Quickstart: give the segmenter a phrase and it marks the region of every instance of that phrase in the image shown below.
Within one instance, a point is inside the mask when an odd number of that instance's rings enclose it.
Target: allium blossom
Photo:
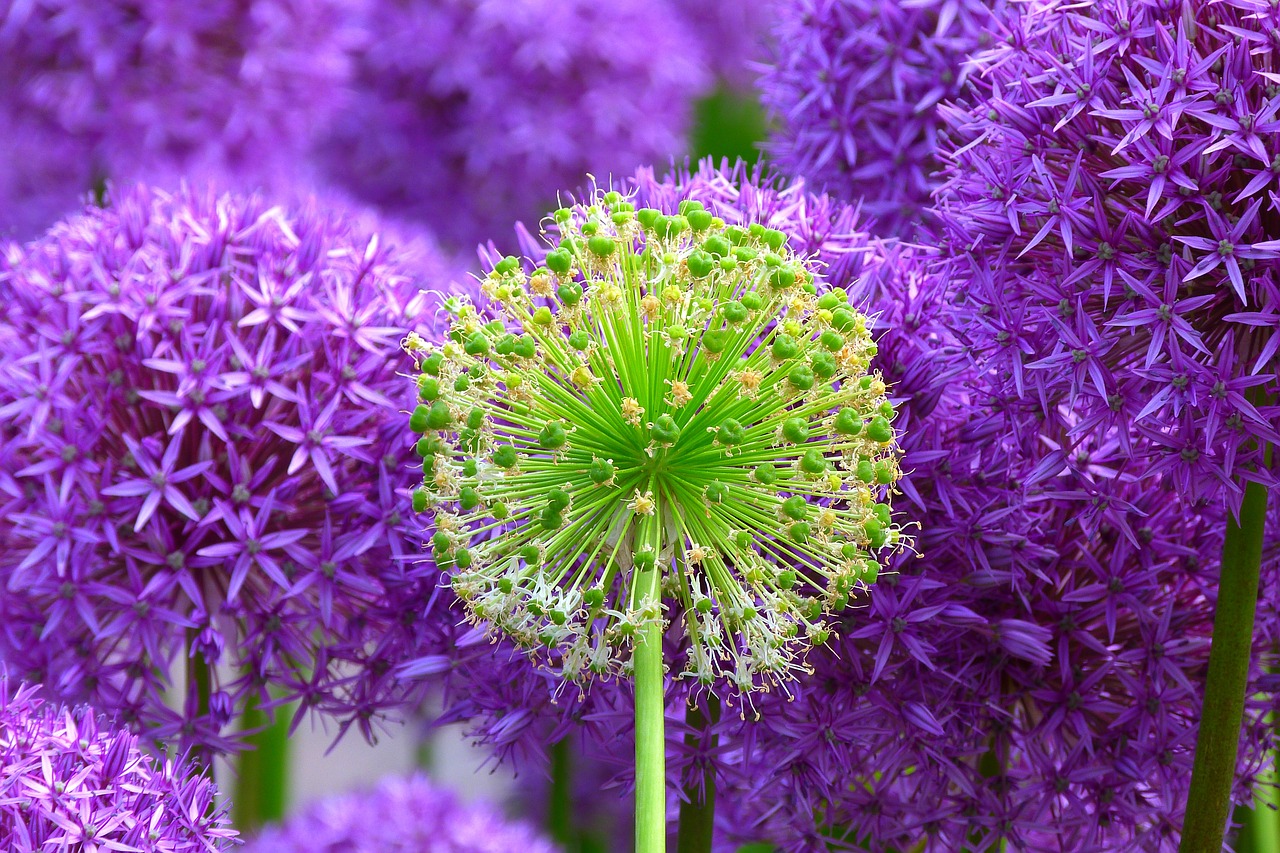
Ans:
[[[554,853],[556,848],[525,824],[508,821],[497,808],[485,802],[465,803],[454,792],[418,775],[403,778],[389,778],[370,790],[336,796],[316,802],[280,826],[268,828],[247,843],[244,853],[512,853]]]
[[[691,731],[683,721],[689,682],[674,680],[668,685],[668,765],[687,787],[695,786],[707,766],[716,774],[725,838],[772,841],[787,851],[827,849],[834,837],[874,849],[952,850],[1005,837],[1012,849],[1103,851],[1174,848],[1190,769],[1210,634],[1223,520],[1216,507],[1192,511],[1168,484],[1121,482],[1109,497],[1079,486],[1082,476],[1108,476],[1111,445],[1106,439],[1063,455],[1043,438],[1061,433],[1059,420],[1033,430],[1034,410],[993,404],[992,376],[971,360],[955,327],[956,281],[940,273],[936,251],[875,240],[864,231],[854,206],[743,170],[705,164],[660,180],[647,170],[616,186],[636,203],[674,214],[690,198],[730,223],[759,222],[786,232],[796,253],[827,264],[821,282],[845,289],[852,304],[878,307],[870,330],[878,346],[872,364],[890,387],[903,449],[900,509],[920,525],[915,551],[898,553],[883,570],[864,608],[853,612],[829,645],[809,653],[813,674],[753,700],[758,720],[727,713],[719,723]],[[479,629],[458,628],[437,613],[418,624],[432,653],[416,665],[435,674],[447,692],[445,721],[462,721],[494,753],[534,763],[547,742],[570,736],[589,759],[625,791],[632,710],[627,684],[599,680],[584,696],[560,692],[554,675],[535,668],[509,642],[491,646]],[[1276,734],[1261,717],[1278,700],[1259,668],[1240,761],[1236,801],[1245,801]],[[1265,567],[1255,651],[1275,649],[1280,562],[1271,547]],[[540,258],[534,237],[524,234],[524,251]],[[668,634],[668,659],[677,653]]]
[[[139,749],[136,736],[118,729],[86,706],[72,709],[43,703],[32,686],[18,686],[12,692],[7,678],[0,675],[0,848],[15,853],[140,851],[144,853],[214,853],[233,849],[235,836],[224,807],[217,806],[213,782],[181,760],[154,758]]]
[[[866,369],[876,351],[863,318],[838,291],[817,296],[813,270],[787,248],[785,233],[759,225],[729,226],[693,201],[671,216],[606,193],[584,210],[560,209],[557,242],[530,276],[514,256],[502,259],[481,285],[501,316],[489,322],[464,302],[443,347],[412,337],[406,346],[421,366],[418,406],[410,421],[424,459],[422,485],[414,494],[415,509],[427,512],[436,563],[453,562],[452,586],[475,620],[529,648],[552,647],[569,678],[618,673],[640,626],[669,619],[645,585],[655,574],[683,621],[690,645],[683,674],[707,685],[726,674],[744,691],[800,670],[805,648],[827,641],[825,618],[878,575],[877,552],[901,540],[884,499],[899,476],[886,385]]]
[[[993,30],[990,0],[783,0],[774,12],[771,61],[764,66],[759,83],[763,103],[779,123],[766,149],[783,172],[802,176],[846,201],[862,201],[864,212],[873,218],[876,233],[911,237],[920,223],[937,180],[938,105],[963,91],[968,54],[989,42]]]
[[[527,0],[518,4],[491,0],[441,0],[431,3],[383,0],[370,4],[365,22],[366,42],[356,56],[355,101],[340,115],[319,155],[331,178],[350,192],[393,213],[423,220],[444,240],[469,248],[519,217],[535,217],[552,203],[561,187],[580,184],[588,172],[603,174],[681,152],[694,101],[711,83],[700,48],[666,0]]]
[[[412,453],[397,428],[398,342],[408,327],[424,324],[421,274],[434,266],[433,287],[447,282],[445,265],[428,257],[397,259],[391,247],[359,228],[344,212],[274,207],[260,199],[185,190],[174,195],[139,187],[112,193],[109,205],[59,223],[42,240],[9,249],[0,266],[6,317],[0,327],[0,485],[5,521],[0,527],[0,656],[14,672],[68,701],[88,701],[152,735],[206,748],[229,747],[223,727],[246,701],[293,700],[366,727],[400,689],[388,669],[399,660],[403,609],[431,596],[433,580],[420,581],[397,486]],[[165,695],[180,667],[187,667],[185,705],[171,709]]]
[[[0,190],[0,235],[14,229],[21,237],[43,228],[73,209],[76,197],[87,193],[95,180],[159,179],[197,172],[236,180],[248,188],[293,173],[311,141],[311,133],[340,101],[340,92],[349,75],[350,10],[336,0],[245,0],[235,3],[177,3],[163,0],[5,0],[0,3],[0,112],[5,118],[5,142],[30,156],[4,158]],[[49,198],[35,213],[27,205]]]
[[[1240,476],[1275,483],[1275,473],[1262,470],[1257,442],[1280,442],[1280,312],[1280,219],[1277,212],[1280,136],[1274,8],[1251,0],[1181,3],[1100,1],[1077,6],[1040,2],[1028,4],[1000,45],[975,58],[982,71],[963,104],[944,110],[951,130],[946,181],[938,199],[946,240],[959,261],[968,339],[999,377],[996,393],[1048,413],[1062,406],[1074,413],[1065,435],[1056,438],[1063,458],[1093,435],[1114,436],[1106,454],[1129,477],[1168,477],[1186,497],[1220,496],[1237,505]]]

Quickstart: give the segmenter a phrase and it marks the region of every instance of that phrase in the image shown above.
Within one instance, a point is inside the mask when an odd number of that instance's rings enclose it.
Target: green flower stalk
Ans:
[[[789,251],[784,233],[759,226],[728,226],[696,202],[684,202],[675,216],[635,207],[613,191],[588,206],[556,211],[557,241],[531,275],[517,258],[504,258],[481,284],[495,316],[456,301],[448,339],[437,345],[411,333],[404,345],[417,364],[418,405],[409,419],[423,463],[422,485],[413,492],[414,509],[431,519],[433,557],[446,568],[471,621],[554,663],[568,680],[635,675],[638,700],[657,691],[657,725],[661,727],[661,638],[676,621],[687,641],[682,675],[707,686],[723,679],[743,694],[784,682],[805,668],[805,651],[829,639],[828,617],[880,573],[878,555],[904,541],[885,501],[901,473],[885,383],[867,368],[877,349],[864,318],[839,289],[820,293],[814,265]],[[652,739],[640,722],[654,719],[638,707],[638,741]],[[645,810],[644,775],[638,766],[638,810]]]

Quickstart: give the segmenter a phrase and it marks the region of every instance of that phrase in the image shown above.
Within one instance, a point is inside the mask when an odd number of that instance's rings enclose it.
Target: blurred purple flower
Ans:
[[[772,59],[764,68],[759,84],[763,104],[778,122],[778,128],[766,149],[784,173],[802,176],[841,199],[862,202],[863,211],[873,219],[872,230],[886,236],[914,236],[936,182],[938,129],[937,106],[963,91],[966,55],[990,41],[993,31],[990,0],[782,0],[774,13]]]
[[[371,4],[366,21],[366,43],[358,53],[355,102],[341,114],[319,156],[330,177],[349,191],[391,212],[424,220],[438,235],[459,246],[473,245],[516,218],[536,216],[553,203],[558,190],[581,183],[588,172],[604,174],[681,151],[694,100],[710,83],[699,47],[665,0],[619,0],[605,5],[589,0],[532,0],[517,4],[487,0],[444,0],[434,3],[387,0]]]
[[[1064,434],[1054,437],[1064,455],[1082,452],[1101,435],[1112,467],[1127,478],[1166,479],[1187,498],[1210,497],[1238,507],[1241,477],[1276,484],[1276,473],[1261,466],[1258,443],[1280,443],[1280,220],[1278,212],[1280,55],[1271,37],[1273,7],[1253,0],[1168,2],[1099,0],[1078,7],[1046,2],[1028,3],[997,46],[979,56],[970,94],[942,112],[950,128],[946,177],[937,202],[945,239],[955,257],[968,343],[993,368],[994,394],[1008,406],[1024,404],[1043,413],[1071,410]],[[1035,418],[1023,418],[1013,426],[1037,430]]]
[[[390,778],[368,791],[335,796],[313,804],[278,827],[268,828],[246,845],[245,853],[512,853],[553,853],[557,849],[527,825],[507,821],[497,809],[484,802],[464,803],[454,792],[438,786],[419,774],[406,778]]]
[[[70,211],[96,180],[170,180],[182,175],[212,175],[250,189],[263,184],[278,186],[297,174],[314,127],[323,123],[339,103],[349,75],[352,5],[334,0],[255,0],[176,3],[165,0],[1,0],[0,5],[0,114],[5,117],[2,147],[17,156],[0,158],[0,233],[28,237]]]
[[[432,324],[422,287],[448,290],[452,271],[437,255],[393,246],[342,210],[272,207],[261,199],[184,190],[174,195],[139,187],[112,193],[108,205],[68,219],[26,247],[11,246],[0,262],[0,415],[0,546],[0,656],[11,670],[63,700],[91,702],[151,736],[218,751],[234,744],[224,725],[249,699],[271,704],[292,701],[360,726],[368,736],[378,713],[399,701],[402,690],[390,670],[408,654],[413,622],[435,593],[432,567],[419,565],[394,485],[416,458],[403,442],[396,363],[403,329]],[[164,700],[179,666],[187,666],[186,704],[171,709]]]
[[[231,827],[224,807],[217,806],[214,786],[207,778],[181,760],[158,760],[138,749],[136,736],[116,729],[89,708],[72,709],[43,704],[32,687],[19,686],[11,692],[7,678],[0,675],[0,847],[13,853],[140,851],[144,853],[210,853],[232,849],[236,833]]]

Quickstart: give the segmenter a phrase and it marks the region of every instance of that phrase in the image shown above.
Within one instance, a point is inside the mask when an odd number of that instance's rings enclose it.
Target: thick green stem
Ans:
[[[211,669],[203,653],[194,649],[198,633],[195,629],[187,629],[188,656],[186,663],[186,672],[188,699],[186,710],[188,721],[193,717],[204,720],[209,715],[212,690],[212,676]],[[189,757],[190,761],[202,768],[205,774],[212,778],[212,756],[208,750],[198,747],[192,747]],[[195,707],[191,707],[190,700],[191,696],[190,687],[195,685]]]
[[[572,755],[567,737],[552,745],[551,750],[551,784],[548,803],[548,830],[552,839],[568,850],[575,839],[573,811]]]
[[[635,853],[665,853],[666,830],[665,743],[665,696],[662,651],[662,631],[660,623],[655,620],[646,623],[636,636],[634,657],[636,749],[635,838]],[[642,602],[659,602],[659,573],[651,568],[637,579],[638,588],[644,591]]]
[[[1267,503],[1266,488],[1256,483],[1247,483],[1239,521],[1229,517],[1224,546],[1207,680],[1181,844],[1179,853],[1218,853],[1222,850],[1235,774],[1249,673]]]
[[[246,748],[238,757],[238,775],[232,802],[236,827],[243,832],[254,830],[268,823],[283,820],[288,794],[288,780],[289,744],[288,739],[289,715],[284,708],[278,709],[270,716],[263,712],[254,700],[249,701],[242,718],[242,724],[245,729],[261,729],[246,740]]]
[[[710,853],[713,841],[716,788],[714,766],[708,761],[704,767],[700,783],[691,783],[685,786],[683,799],[680,807],[677,840],[677,853]],[[716,747],[718,736],[711,732],[704,741],[701,731],[709,724],[713,726],[719,719],[720,705],[717,697],[708,693],[706,715],[697,701],[689,701],[686,710],[686,721],[691,731],[685,737],[685,743],[692,750],[704,749],[710,751]]]

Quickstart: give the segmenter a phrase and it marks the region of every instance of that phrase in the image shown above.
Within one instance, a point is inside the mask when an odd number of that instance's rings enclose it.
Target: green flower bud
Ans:
[[[857,479],[864,483],[869,484],[873,483],[875,479],[874,465],[871,461],[864,459],[857,463],[855,475]]]
[[[490,347],[488,338],[483,332],[477,331],[468,338],[464,347],[466,353],[473,356],[486,356],[489,352]]]
[[[851,330],[855,324],[854,313],[846,308],[840,308],[833,312],[831,324],[834,330],[841,332],[847,332]]]
[[[453,386],[454,392],[463,393],[469,389],[471,380],[467,374],[461,374],[455,380]]]
[[[777,578],[777,587],[784,590],[789,590],[795,586],[798,578],[795,571],[788,569],[780,572]]]
[[[464,476],[469,477],[473,477],[477,476],[478,470],[478,462],[474,459],[468,459],[464,461],[462,468]]]
[[[765,229],[763,236],[764,242],[775,252],[780,250],[787,241],[787,237],[784,232],[774,229]]]
[[[828,465],[827,461],[820,451],[816,450],[808,450],[801,459],[800,463],[800,467],[803,472],[812,475],[820,475],[826,472]]]
[[[805,520],[808,516],[809,512],[809,506],[804,497],[796,495],[789,498],[783,501],[782,506],[783,513],[788,517],[794,520],[801,521]]]
[[[427,491],[420,487],[413,490],[412,495],[412,505],[414,512],[419,513],[425,512],[428,507],[429,501],[429,496]]]
[[[583,594],[583,601],[585,606],[592,609],[600,607],[603,603],[605,599],[605,595],[604,590],[598,587],[593,587],[586,590]]]
[[[728,486],[717,480],[709,484],[705,491],[706,499],[713,504],[721,504],[727,499],[729,490]]]
[[[835,358],[830,353],[824,352],[815,352],[811,358],[811,365],[814,375],[820,379],[827,380],[833,377],[838,372],[838,366]]]
[[[437,352],[426,357],[421,364],[421,368],[423,373],[431,375],[438,375],[440,371],[444,359],[442,354]]]
[[[521,358],[534,358],[537,354],[537,347],[536,342],[530,335],[522,335],[516,340],[514,348],[514,354]],[[549,310],[544,308],[538,310]]]
[[[722,329],[712,329],[703,334],[702,347],[710,353],[715,354],[719,354],[725,351],[731,338],[731,334],[728,330]]]
[[[802,521],[793,523],[788,529],[789,537],[797,542],[803,543],[807,542],[811,531],[810,523]]]
[[[536,325],[545,326],[551,325],[554,319],[551,310],[546,306],[539,306],[533,313],[532,320]]]
[[[788,373],[788,381],[796,390],[805,391],[812,389],[815,384],[815,379],[813,370],[808,365],[797,365]]]
[[[794,285],[796,278],[795,270],[785,267],[780,267],[773,270],[770,276],[770,283],[773,288],[780,290],[786,289]]]
[[[785,361],[796,357],[800,350],[800,345],[791,335],[784,333],[780,333],[775,336],[771,349],[774,358],[780,361]]]
[[[614,478],[615,468],[608,460],[596,458],[591,463],[589,467],[589,476],[593,483],[597,485],[602,485],[610,481]]]
[[[548,504],[558,512],[562,511],[568,507],[570,503],[570,497],[568,493],[562,489],[551,489],[548,495]]]
[[[717,258],[722,258],[728,255],[731,249],[730,243],[725,237],[718,235],[711,235],[703,242],[703,249],[708,253]]]
[[[722,314],[725,320],[731,324],[739,324],[745,322],[751,314],[744,305],[739,301],[734,300],[727,303],[722,307]]]
[[[578,351],[583,351],[587,349],[591,342],[591,336],[585,331],[581,330],[577,330],[570,334],[568,342],[571,347]]]
[[[497,273],[505,275],[514,271],[520,267],[520,262],[518,258],[510,256],[506,256],[497,263],[494,268]]]
[[[453,421],[453,417],[447,404],[443,401],[439,400],[432,404],[427,414],[427,427],[432,430],[442,430],[449,426]]]
[[[465,486],[460,490],[459,504],[463,510],[470,510],[480,505],[482,501],[480,494],[474,487],[469,486]]]
[[[764,305],[764,299],[760,294],[754,291],[749,291],[740,297],[740,303],[750,311],[759,311]]]
[[[827,330],[821,334],[820,341],[823,347],[832,352],[837,352],[843,348],[845,344],[845,339],[841,334],[833,330]]]
[[[714,217],[710,212],[704,210],[690,211],[687,215],[688,221],[692,229],[696,232],[703,232],[707,230],[711,227]]]
[[[452,544],[448,535],[441,530],[432,535],[432,546],[435,551],[442,553],[447,553],[451,550]]]
[[[690,254],[686,260],[687,267],[692,275],[696,278],[703,278],[709,274],[715,267],[716,263],[710,255],[704,252],[695,252]]]

